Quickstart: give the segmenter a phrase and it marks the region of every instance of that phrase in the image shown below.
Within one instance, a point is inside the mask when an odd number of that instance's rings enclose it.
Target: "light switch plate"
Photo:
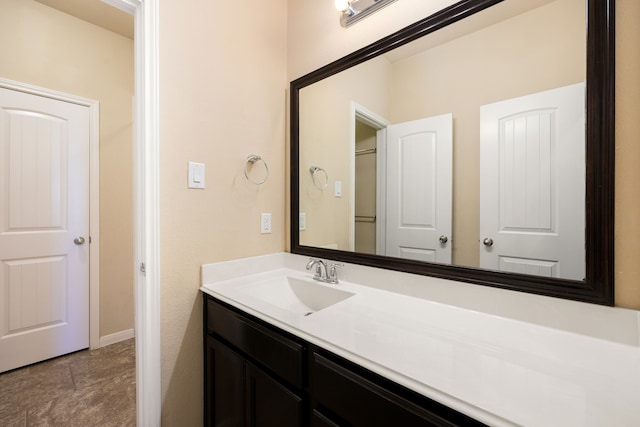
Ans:
[[[188,162],[188,188],[201,189],[205,189],[205,165],[202,163]]]
[[[261,216],[261,234],[267,234],[272,232],[272,222],[271,213],[262,213]]]
[[[334,190],[334,196],[337,197],[341,197],[342,195],[342,182],[340,181],[335,181]]]
[[[302,212],[300,212],[299,215],[299,230],[301,231],[306,230],[306,213]]]

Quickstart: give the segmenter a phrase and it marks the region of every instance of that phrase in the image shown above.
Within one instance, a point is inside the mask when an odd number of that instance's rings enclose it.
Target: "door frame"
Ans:
[[[158,0],[100,0],[134,16],[135,107],[134,132],[134,199],[134,247],[135,325],[137,426],[153,427],[161,424],[161,357],[160,322],[159,183],[159,66],[158,47],[159,9]]]
[[[349,234],[349,251],[355,251],[355,168],[356,126],[356,122],[359,121],[377,130],[376,141],[376,252],[378,255],[381,247],[384,252],[384,245],[380,246],[380,241],[385,242],[378,237],[384,235],[385,231],[383,226],[385,222],[386,188],[386,181],[385,177],[386,165],[386,128],[391,124],[388,120],[357,103],[352,101],[351,104],[349,148],[350,162],[350,211]]]
[[[100,254],[99,195],[99,127],[99,101],[87,98],[0,77],[0,88],[6,89],[23,93],[87,107],[89,112],[89,244],[89,349],[95,349],[100,347],[100,291],[99,259]]]

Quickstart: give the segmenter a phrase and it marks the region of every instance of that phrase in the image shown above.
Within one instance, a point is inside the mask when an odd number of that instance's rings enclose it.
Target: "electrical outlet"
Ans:
[[[272,220],[271,213],[262,213],[261,216],[261,234],[267,234],[272,232]]]

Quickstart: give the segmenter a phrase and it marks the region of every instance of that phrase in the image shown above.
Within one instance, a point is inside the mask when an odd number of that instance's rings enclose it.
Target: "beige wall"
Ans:
[[[202,297],[199,291],[201,264],[283,251],[285,215],[285,127],[287,90],[286,67],[286,2],[282,0],[247,2],[160,0],[160,198],[162,374],[162,422],[164,426],[197,426],[202,424]],[[269,165],[270,178],[259,188],[244,179],[243,169],[248,154],[261,155]],[[206,189],[188,190],[186,181],[188,160],[206,163]],[[260,212],[272,212],[272,234],[260,234]]]
[[[640,114],[640,108],[637,101],[640,97],[640,82],[637,78],[640,66],[640,56],[636,44],[640,37],[640,28],[634,20],[640,15],[640,3],[635,0],[617,0],[617,65],[616,82],[617,86],[616,147],[617,151],[616,178],[616,305],[640,309],[640,264],[638,260],[640,253],[640,188],[637,184],[640,179],[640,170],[636,166],[640,153],[640,147],[636,142],[640,124],[637,118]],[[288,55],[288,76],[290,80],[297,78],[422,18],[447,5],[452,4],[453,0],[436,1],[427,5],[421,0],[405,0],[394,3],[363,21],[347,29],[340,28],[335,10],[322,2],[289,0],[288,35],[289,44]]]
[[[288,0],[288,36],[287,74],[290,81],[344,56],[359,48],[363,47],[412,23],[456,2],[456,0],[405,0],[399,1],[347,29],[340,27],[338,13],[330,2],[311,0]]]
[[[133,41],[30,0],[0,0],[0,77],[56,90],[100,101],[100,337],[134,328],[133,285],[133,184],[132,111],[133,81]]]
[[[381,57],[354,68],[333,76],[301,90],[300,97],[300,140],[309,142],[301,145],[300,156],[300,212],[306,212],[306,230],[300,232],[300,242],[305,245],[320,246],[335,245],[342,250],[350,250],[350,230],[349,225],[352,221],[352,170],[353,145],[344,141],[350,141],[353,133],[353,102],[383,117],[388,117],[390,69],[388,62]],[[309,169],[311,165],[325,168],[330,181],[325,189],[321,190],[314,186]],[[334,197],[334,181],[342,181],[342,197]],[[320,184],[324,183],[324,175],[320,173],[317,177]]]
[[[640,184],[640,169],[637,164],[640,157],[640,145],[637,140],[640,133],[640,78],[640,50],[637,45],[640,38],[640,26],[637,21],[640,16],[640,3],[636,0],[617,0],[616,11],[616,126],[616,200],[615,263],[616,279],[615,284],[616,304],[625,307],[640,309]]]

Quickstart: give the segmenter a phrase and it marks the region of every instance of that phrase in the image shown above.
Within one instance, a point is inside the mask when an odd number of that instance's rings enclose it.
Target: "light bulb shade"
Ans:
[[[341,12],[344,12],[348,10],[349,8],[349,1],[347,0],[334,0],[334,5],[337,10]]]

